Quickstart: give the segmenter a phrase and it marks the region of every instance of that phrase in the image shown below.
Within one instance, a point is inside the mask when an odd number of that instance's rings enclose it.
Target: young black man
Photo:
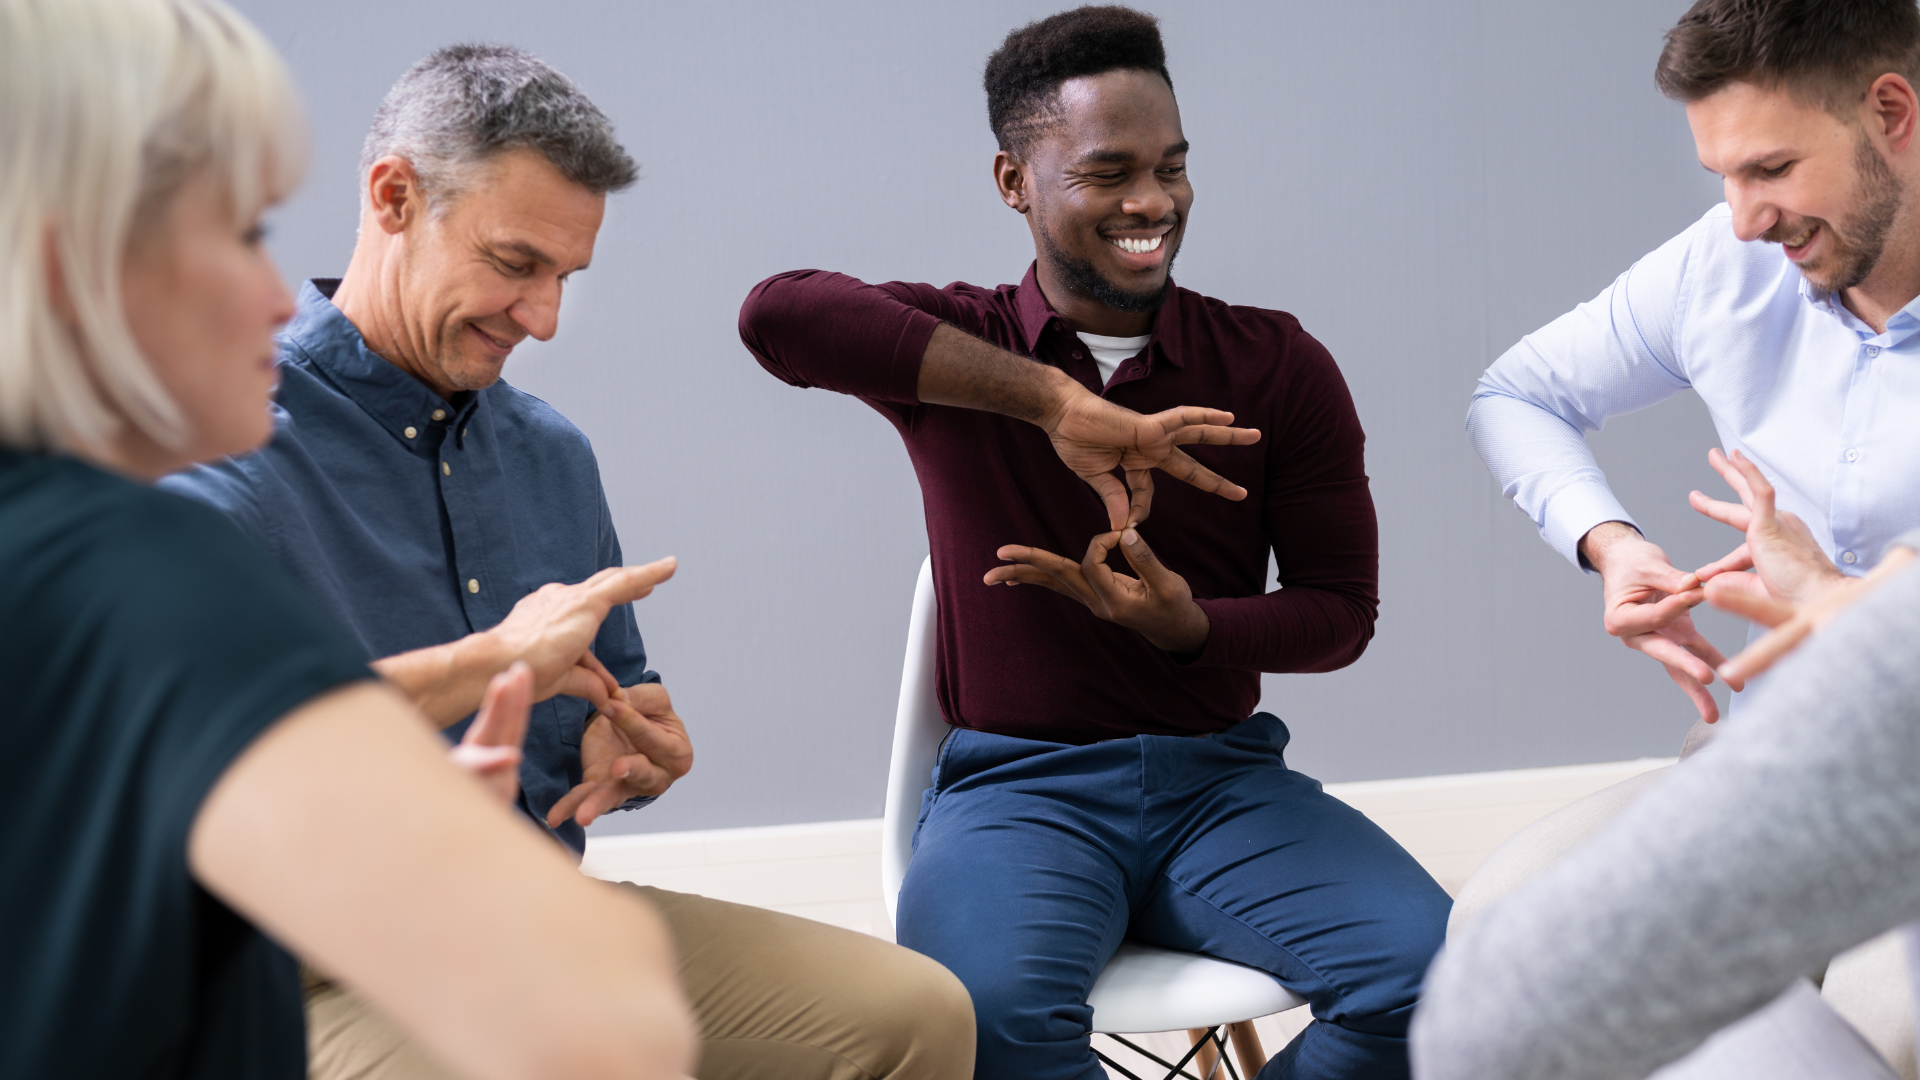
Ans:
[[[1013,31],[985,70],[998,194],[1027,220],[1038,256],[1020,286],[870,284],[819,270],[778,275],[755,288],[742,309],[741,335],[763,366],[786,382],[854,394],[884,413],[902,433],[922,486],[939,603],[937,692],[953,731],[941,750],[896,913],[899,941],[948,965],[972,993],[978,1024],[977,1076],[1093,1080],[1104,1075],[1090,1047],[1087,990],[1124,936],[1258,967],[1310,1000],[1316,1020],[1261,1071],[1260,1078],[1407,1076],[1405,1033],[1422,974],[1442,938],[1449,898],[1385,833],[1284,763],[1287,727],[1257,706],[1261,672],[1327,672],[1355,661],[1371,636],[1377,608],[1377,533],[1355,408],[1333,359],[1286,313],[1225,304],[1173,286],[1170,273],[1192,205],[1185,140],[1155,19],[1121,7],[1085,7]],[[1264,591],[1270,550],[1284,588]],[[1151,468],[1187,482],[1153,490]]]

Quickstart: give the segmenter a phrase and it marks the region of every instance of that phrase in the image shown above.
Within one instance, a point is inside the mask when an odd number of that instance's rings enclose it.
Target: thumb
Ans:
[[[1149,589],[1157,593],[1162,592],[1181,579],[1164,565],[1151,550],[1136,528],[1127,528],[1121,535],[1121,550],[1125,558]]]
[[[463,745],[519,747],[525,738],[532,695],[532,670],[524,661],[518,661],[490,681],[479,713],[462,740]]]

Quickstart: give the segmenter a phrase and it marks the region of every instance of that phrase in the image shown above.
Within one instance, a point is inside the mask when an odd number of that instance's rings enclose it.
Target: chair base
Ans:
[[[1193,1046],[1178,1062],[1170,1062],[1118,1034],[1101,1033],[1128,1049],[1167,1070],[1162,1080],[1220,1080],[1223,1075],[1229,1080],[1251,1080],[1265,1062],[1262,1047],[1252,1021],[1188,1030]],[[1146,1080],[1094,1048],[1096,1057],[1110,1070],[1130,1080]],[[1235,1061],[1226,1054],[1229,1036],[1240,1068],[1235,1069]]]

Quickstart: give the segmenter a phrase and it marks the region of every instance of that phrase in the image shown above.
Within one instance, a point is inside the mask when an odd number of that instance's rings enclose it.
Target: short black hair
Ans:
[[[1060,118],[1056,106],[1059,87],[1067,80],[1128,68],[1158,74],[1172,89],[1157,17],[1123,6],[1084,6],[1042,19],[1010,32],[998,50],[989,57],[984,74],[989,122],[1001,150],[1022,156],[1036,137]]]
[[[1853,108],[1874,80],[1891,71],[1913,81],[1920,75],[1920,9],[1913,0],[1698,0],[1668,33],[1656,70],[1656,82],[1665,95],[1683,102],[1699,101],[1735,81],[1785,87],[1797,96],[1839,112]]]

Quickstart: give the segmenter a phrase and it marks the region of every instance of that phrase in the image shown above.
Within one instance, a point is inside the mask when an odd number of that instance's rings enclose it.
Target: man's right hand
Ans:
[[[1636,528],[1614,520],[1594,527],[1580,540],[1579,551],[1603,578],[1604,625],[1608,633],[1622,639],[1624,645],[1661,662],[1672,680],[1690,697],[1704,722],[1713,724],[1719,717],[1718,706],[1707,689],[1724,657],[1696,628],[1688,612],[1706,598],[1697,575],[1673,567],[1663,550],[1645,539]]]
[[[522,598],[499,625],[445,645],[426,648],[378,660],[371,666],[440,726],[448,726],[475,711],[491,678],[518,661],[527,664],[533,676],[533,701],[542,701],[559,694],[580,697],[601,708],[619,692],[619,683],[591,653],[591,646],[611,608],[641,599],[674,574],[678,561],[670,557],[640,566],[608,568],[575,585],[548,584]]]

